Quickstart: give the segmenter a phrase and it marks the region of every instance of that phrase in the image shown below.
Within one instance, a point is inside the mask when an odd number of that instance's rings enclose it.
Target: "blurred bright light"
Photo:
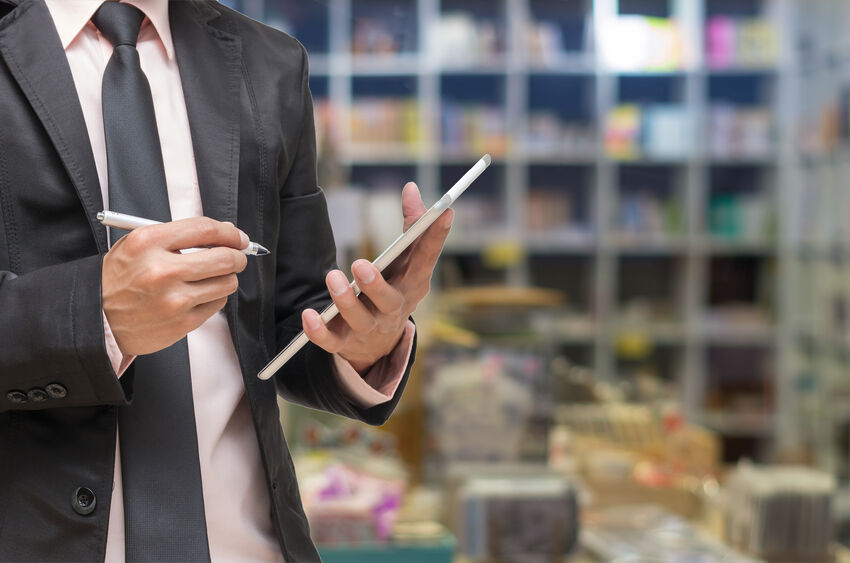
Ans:
[[[603,65],[607,68],[618,71],[668,70],[680,67],[682,62],[681,36],[675,20],[637,16],[620,16],[601,21],[599,27],[599,47]]]

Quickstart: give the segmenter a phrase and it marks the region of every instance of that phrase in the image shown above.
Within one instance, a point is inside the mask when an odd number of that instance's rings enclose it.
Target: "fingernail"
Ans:
[[[239,230],[242,246],[241,248],[245,248],[249,245],[250,241],[250,240],[247,234],[240,230]]]
[[[343,294],[348,289],[349,285],[344,275],[340,272],[334,272],[328,276],[328,284],[332,294],[336,296]]]
[[[318,316],[314,315],[308,312],[305,316],[305,321],[308,326],[312,330],[317,330],[320,328],[321,324]]]
[[[361,282],[367,284],[371,283],[375,278],[375,274],[372,265],[365,261],[357,261],[352,265],[352,269]]]

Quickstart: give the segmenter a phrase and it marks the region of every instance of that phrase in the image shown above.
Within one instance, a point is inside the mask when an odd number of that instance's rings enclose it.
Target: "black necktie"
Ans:
[[[119,408],[119,430],[124,494],[126,561],[209,561],[209,556],[187,344],[185,339],[155,354],[138,357],[134,363],[134,397],[131,406]],[[115,48],[103,75],[102,96],[107,155],[110,209],[161,221],[171,220],[164,168],[149,83],[141,69],[136,43],[144,15],[139,9],[125,3],[105,2],[91,20]],[[112,243],[125,233],[112,230]]]

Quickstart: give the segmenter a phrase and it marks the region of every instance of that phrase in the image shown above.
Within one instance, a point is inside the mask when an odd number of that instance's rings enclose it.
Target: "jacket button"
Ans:
[[[31,389],[27,392],[27,396],[30,401],[35,402],[42,402],[46,401],[49,397],[45,390],[41,388],[36,387]]]
[[[28,401],[27,394],[22,391],[18,390],[13,390],[8,392],[6,396],[9,401],[14,404],[24,404]]]
[[[44,387],[46,391],[49,396],[55,399],[59,399],[67,397],[67,389],[62,385],[58,383],[51,383]]]
[[[87,515],[93,512],[96,506],[96,497],[92,490],[86,487],[80,487],[75,490],[72,496],[71,501],[72,509],[78,514],[83,515]]]

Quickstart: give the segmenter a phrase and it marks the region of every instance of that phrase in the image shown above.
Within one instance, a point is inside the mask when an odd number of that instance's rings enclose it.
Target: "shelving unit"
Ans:
[[[850,473],[850,382],[847,377],[850,360],[850,324],[847,315],[850,297],[850,194],[846,182],[850,168],[850,124],[847,110],[850,99],[850,46],[843,28],[850,22],[850,6],[845,2],[829,0],[812,6],[801,20],[800,53],[801,80],[806,86],[801,89],[797,175],[790,202],[792,210],[791,251],[793,255],[793,290],[798,297],[792,313],[792,364],[802,440],[810,445],[816,463],[832,470],[843,484],[845,501]]]
[[[798,146],[794,143],[800,74],[792,41],[779,35],[794,33],[799,7],[797,0],[338,0],[323,1],[239,0],[228,3],[299,37],[311,53],[312,85],[322,136],[337,141],[333,151],[341,164],[340,184],[358,184],[371,191],[416,180],[429,202],[486,150],[494,156],[494,167],[458,202],[456,226],[441,259],[437,288],[472,283],[534,284],[564,290],[569,304],[556,337],[562,351],[578,361],[588,362],[600,379],[615,382],[633,377],[636,368],[653,371],[673,386],[689,417],[727,435],[727,457],[758,456],[798,445],[795,361],[792,346],[796,341],[793,273],[802,251],[822,254],[822,244],[798,244],[787,233],[797,209]],[[506,244],[518,251],[506,267],[490,267],[484,257],[492,244]],[[649,352],[643,359],[621,357],[625,340],[638,338]],[[657,52],[635,52],[636,40],[650,32]]]

